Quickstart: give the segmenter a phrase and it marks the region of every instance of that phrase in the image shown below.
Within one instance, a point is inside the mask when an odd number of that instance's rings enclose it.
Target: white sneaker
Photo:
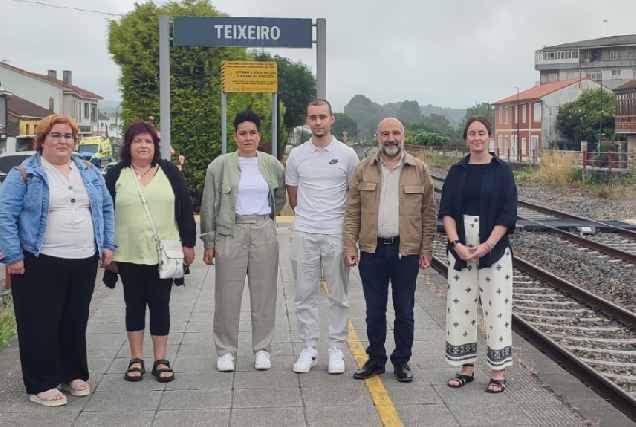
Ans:
[[[221,372],[230,372],[235,370],[234,358],[232,354],[230,353],[226,353],[226,354],[222,356],[217,359],[217,370]]]
[[[317,351],[311,347],[306,347],[301,353],[293,367],[293,371],[297,373],[305,373],[309,372],[311,368],[317,365],[317,361],[316,359],[317,355]]]
[[[271,362],[269,353],[264,350],[259,350],[255,355],[255,369],[260,370],[266,370],[271,368]]]
[[[345,372],[345,368],[344,357],[343,352],[338,347],[332,347],[328,349],[329,356],[328,367],[328,374],[341,374]]]

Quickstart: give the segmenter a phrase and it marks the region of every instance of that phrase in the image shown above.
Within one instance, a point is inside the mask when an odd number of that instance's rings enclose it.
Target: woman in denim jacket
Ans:
[[[78,127],[70,118],[54,114],[39,122],[35,143],[37,153],[10,171],[0,191],[0,249],[12,281],[12,292],[17,325],[23,380],[31,401],[47,406],[59,406],[67,403],[66,397],[59,391],[58,387],[74,396],[85,396],[90,394],[86,349],[86,330],[99,256],[104,267],[111,262],[114,245],[114,225],[113,204],[100,172],[95,168],[72,155],[78,134]]]

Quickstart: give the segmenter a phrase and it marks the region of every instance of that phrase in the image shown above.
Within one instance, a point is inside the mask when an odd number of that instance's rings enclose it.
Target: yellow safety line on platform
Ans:
[[[404,426],[390,397],[379,376],[377,375],[364,380],[373,402],[381,421],[385,427],[404,427]],[[350,351],[358,367],[361,368],[367,360],[368,357],[353,325],[349,321],[349,338],[347,341]],[[323,278],[321,283],[325,291],[327,291],[326,282]]]

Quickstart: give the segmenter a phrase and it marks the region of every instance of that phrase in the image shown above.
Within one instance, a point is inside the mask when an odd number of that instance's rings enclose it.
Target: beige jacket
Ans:
[[[436,231],[436,208],[433,183],[427,166],[424,162],[405,152],[404,161],[399,183],[399,217],[400,239],[399,249],[401,255],[414,255],[422,253],[432,254],[432,246]],[[349,190],[344,223],[344,256],[358,256],[357,241],[361,251],[374,253],[377,246],[378,212],[382,179],[381,170],[380,152],[375,156],[365,159],[359,163],[351,186]]]

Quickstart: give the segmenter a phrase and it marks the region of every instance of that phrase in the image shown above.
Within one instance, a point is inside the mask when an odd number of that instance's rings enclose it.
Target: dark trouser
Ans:
[[[170,316],[169,305],[173,279],[159,279],[158,265],[142,265],[130,263],[118,262],[118,269],[124,288],[124,298],[126,305],[126,328],[128,332],[140,331],[145,329],[145,322],[146,304],[150,312],[150,335],[164,336],[169,334],[170,324]]]
[[[84,259],[66,259],[42,255],[37,256],[25,251],[24,265],[25,274],[11,274],[13,302],[16,319],[23,379],[28,394],[36,394],[56,387],[61,383],[68,383],[77,379],[88,380],[89,376],[86,351],[86,329],[89,316],[89,307],[95,285],[98,262],[97,255]]]
[[[408,362],[412,354],[412,349],[414,333],[414,317],[413,313],[415,296],[416,280],[419,270],[419,255],[399,256],[399,243],[386,245],[379,241],[375,253],[361,252],[359,267],[367,309],[366,314],[367,334],[369,342],[367,353],[370,359],[383,363],[387,361],[385,342],[387,330],[386,312],[387,308],[389,280],[391,282],[393,305],[395,313],[394,332],[394,338],[396,347],[390,358],[394,365]]]

